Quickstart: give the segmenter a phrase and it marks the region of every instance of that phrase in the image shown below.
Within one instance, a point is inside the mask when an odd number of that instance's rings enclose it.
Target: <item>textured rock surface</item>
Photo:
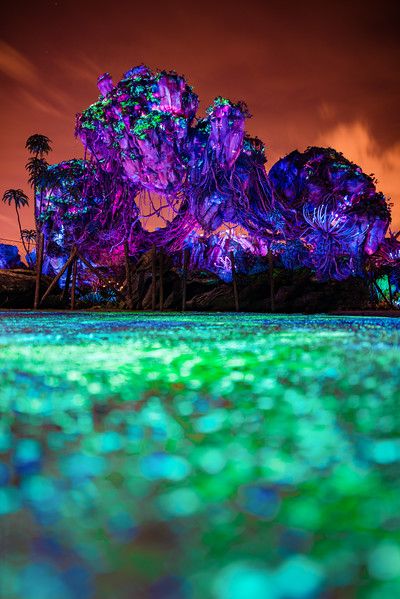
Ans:
[[[305,269],[294,271],[286,271],[282,269],[274,269],[274,295],[275,311],[283,313],[310,313],[327,312],[343,309],[359,309],[369,306],[369,293],[367,283],[359,278],[352,278],[345,281],[332,281],[322,282],[317,280],[311,271]],[[198,311],[234,311],[235,307],[232,285],[225,283],[212,274],[204,272],[193,272],[188,275],[186,291],[187,303],[187,310]],[[271,311],[270,298],[269,273],[262,273],[257,275],[238,277],[239,302],[241,311],[256,312]],[[164,295],[164,310],[180,310],[182,303],[182,284],[181,273],[174,269],[168,269],[163,275]],[[152,305],[151,274],[146,271],[142,285],[141,295],[143,310],[150,310]],[[135,307],[139,306],[139,275],[133,274],[133,298]],[[157,303],[155,307],[159,308],[159,279],[157,279],[156,291]]]
[[[0,272],[0,308],[33,308],[35,286],[35,273],[27,269],[2,269]],[[50,296],[48,301],[46,302],[46,306],[56,307],[59,302],[56,297]],[[50,283],[51,279],[43,275],[42,280],[42,292],[46,289]]]
[[[21,260],[19,252],[17,246],[5,244],[0,244],[0,269],[19,268],[23,268],[24,266]]]

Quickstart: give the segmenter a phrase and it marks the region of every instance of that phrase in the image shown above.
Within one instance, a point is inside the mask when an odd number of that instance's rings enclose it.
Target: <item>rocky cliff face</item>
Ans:
[[[274,307],[276,313],[315,313],[366,308],[370,302],[368,285],[363,279],[354,277],[343,281],[318,281],[309,269],[290,271],[275,267],[273,276],[274,282]],[[235,311],[235,305],[232,284],[223,282],[212,273],[201,271],[192,271],[187,275],[186,294],[186,310],[191,311]],[[237,280],[240,311],[249,312],[271,312],[269,273],[260,273],[250,276],[238,276]],[[174,268],[168,268],[163,272],[163,290],[164,302],[163,306],[165,310],[180,311],[182,306],[182,284],[181,273]],[[139,273],[133,274],[133,304],[136,310],[140,305],[145,310],[150,310],[152,305],[152,279],[150,271],[145,271],[140,278]],[[159,309],[160,285],[159,275],[157,276],[156,289],[156,309]]]
[[[5,244],[0,244],[0,269],[20,268],[24,268],[24,265],[21,260],[19,252],[17,246]]]
[[[33,307],[35,288],[35,271],[24,269],[0,269],[0,309],[5,308],[23,308],[28,309]],[[43,275],[41,288],[43,294],[52,279]],[[52,295],[46,303],[46,307],[56,307],[57,301]]]

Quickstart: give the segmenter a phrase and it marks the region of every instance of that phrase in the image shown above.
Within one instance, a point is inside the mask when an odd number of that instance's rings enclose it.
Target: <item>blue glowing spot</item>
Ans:
[[[0,487],[3,486],[7,485],[10,479],[11,473],[10,474],[10,469],[8,465],[3,463],[4,462],[0,462]]]
[[[315,595],[321,587],[324,581],[324,574],[321,566],[312,560],[302,555],[297,555],[288,559],[277,571],[274,576],[276,587],[279,592],[279,595],[288,599],[307,599]]]
[[[120,434],[114,431],[109,431],[101,434],[97,440],[97,442],[100,453],[109,453],[120,450],[122,446],[122,439]]]
[[[28,565],[21,570],[19,585],[20,597],[29,597],[29,599],[74,599],[73,593],[68,588],[57,569],[49,564],[40,562],[35,562]]]
[[[52,558],[53,560],[66,559],[69,557],[69,552],[59,541],[55,539],[50,536],[39,536],[33,540],[32,546],[35,553]]]
[[[39,443],[35,440],[26,438],[19,441],[17,443],[14,456],[14,465],[18,474],[25,475],[37,473],[41,469],[42,452]]]
[[[29,506],[35,516],[37,522],[44,526],[52,526],[60,517],[61,496],[53,481],[45,477],[39,475],[35,475],[27,478],[23,481],[21,490],[22,494],[22,498],[25,506]]]
[[[67,588],[69,593],[72,595],[74,599],[88,599],[94,596],[94,590],[92,580],[92,576],[84,566],[80,565],[75,565],[70,567],[62,573],[62,580]]]
[[[37,475],[27,478],[22,485],[22,491],[25,500],[34,504],[42,510],[46,510],[56,505],[58,497],[57,490],[52,480],[42,476]]]
[[[100,456],[94,456],[81,453],[77,453],[66,457],[62,460],[61,469],[64,474],[69,477],[75,479],[84,479],[90,477],[95,477],[104,473],[106,469],[106,460]]]
[[[274,489],[260,485],[248,485],[240,489],[238,500],[239,504],[243,510],[257,517],[269,520],[274,518],[278,512],[281,501],[279,495]]]
[[[226,418],[226,413],[222,410],[216,410],[211,413],[206,415],[199,418],[195,421],[194,427],[197,432],[205,434],[215,432],[221,429]]]
[[[141,459],[140,464],[141,470],[144,476],[150,480],[165,479],[176,481],[182,480],[188,476],[191,470],[189,463],[183,458],[179,456],[171,455],[159,452],[156,452]]]
[[[215,579],[212,587],[214,595],[216,599],[279,599],[280,595],[275,590],[273,575],[265,568],[248,562],[234,562],[221,570]]]
[[[400,439],[385,439],[383,440],[375,441],[372,446],[371,451],[371,458],[379,464],[386,464],[398,461],[400,460]]]
[[[127,438],[132,441],[137,441],[143,439],[144,435],[144,431],[142,426],[136,425],[131,425],[127,427]]]

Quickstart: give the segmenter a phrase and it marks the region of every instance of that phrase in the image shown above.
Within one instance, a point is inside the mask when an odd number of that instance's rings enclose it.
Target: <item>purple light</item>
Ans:
[[[99,264],[121,260],[123,243],[128,242],[131,254],[143,252],[155,245],[172,254],[190,246],[192,268],[206,268],[228,280],[231,275],[229,251],[234,251],[236,267],[246,274],[266,267],[262,259],[270,249],[287,269],[305,266],[314,270],[320,279],[343,279],[362,272],[365,257],[376,253],[383,242],[390,220],[390,213],[385,197],[376,191],[375,181],[358,167],[331,148],[309,148],[303,153],[295,151],[280,160],[266,174],[263,142],[245,134],[245,120],[250,116],[245,105],[218,97],[206,111],[206,117],[195,120],[199,99],[183,78],[174,72],[153,72],[143,64],[128,70],[115,86],[108,72],[98,78],[100,98],[77,117],[76,134],[82,141],[88,156],[86,161],[73,160],[49,167],[48,179],[38,191],[38,201],[42,197],[42,212],[49,252],[66,251],[73,243],[84,249],[92,260]],[[163,226],[153,231],[156,218]]]

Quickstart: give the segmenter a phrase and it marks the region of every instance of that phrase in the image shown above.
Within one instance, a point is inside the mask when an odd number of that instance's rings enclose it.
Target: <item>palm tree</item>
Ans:
[[[34,192],[35,204],[35,220],[38,229],[37,221],[41,213],[42,209],[42,192],[46,182],[47,169],[49,165],[45,159],[34,156],[29,159],[25,167],[28,172],[29,176],[28,180],[29,184],[33,187]],[[40,197],[39,208],[36,202],[38,188],[40,191]]]
[[[38,231],[38,225],[37,221],[39,215],[37,214],[36,197],[37,186],[39,182],[38,180],[48,165],[44,157],[46,155],[52,150],[51,145],[51,141],[47,136],[40,134],[32,134],[27,140],[25,146],[33,156],[29,160],[26,166],[29,173],[29,182],[32,186],[34,191],[34,197],[35,201],[34,206],[36,226]]]
[[[36,157],[44,158],[42,157],[48,154],[52,149],[50,144],[51,140],[47,136],[40,134],[32,134],[27,140],[25,146],[28,151]]]
[[[19,227],[20,235],[23,246],[26,253],[28,252],[22,232],[22,228],[20,218],[19,209],[30,204],[27,196],[22,189],[8,189],[3,193],[2,201],[10,206],[13,204],[15,208]]]
[[[26,166],[29,173],[29,183],[33,186],[34,196],[34,210],[36,229],[36,282],[35,291],[34,308],[37,309],[40,297],[40,281],[42,270],[44,243],[44,237],[40,230],[39,218],[41,213],[42,205],[42,197],[41,197],[38,211],[36,203],[37,186],[43,184],[43,176],[47,167],[47,163],[44,158],[51,150],[51,141],[47,136],[40,134],[33,134],[27,140],[25,146],[32,155]]]
[[[30,266],[32,266],[30,254],[31,243],[32,244],[36,242],[36,231],[33,229],[23,229],[21,232],[22,239],[27,243],[27,259],[30,264]]]
[[[31,157],[26,164],[25,167],[29,174],[29,178],[28,181],[32,186],[40,184],[42,179],[45,174],[47,170],[48,164],[46,160],[47,159],[35,157]]]
[[[28,161],[26,165],[29,175],[29,182],[33,188],[34,194],[34,213],[37,233],[39,229],[38,217],[40,216],[41,208],[41,201],[38,212],[36,202],[37,187],[40,183],[40,180],[44,175],[48,165],[44,157],[46,155],[52,150],[51,145],[51,140],[46,136],[42,134],[32,134],[26,141],[25,147],[33,156]],[[38,241],[39,239],[39,235],[37,235]]]

